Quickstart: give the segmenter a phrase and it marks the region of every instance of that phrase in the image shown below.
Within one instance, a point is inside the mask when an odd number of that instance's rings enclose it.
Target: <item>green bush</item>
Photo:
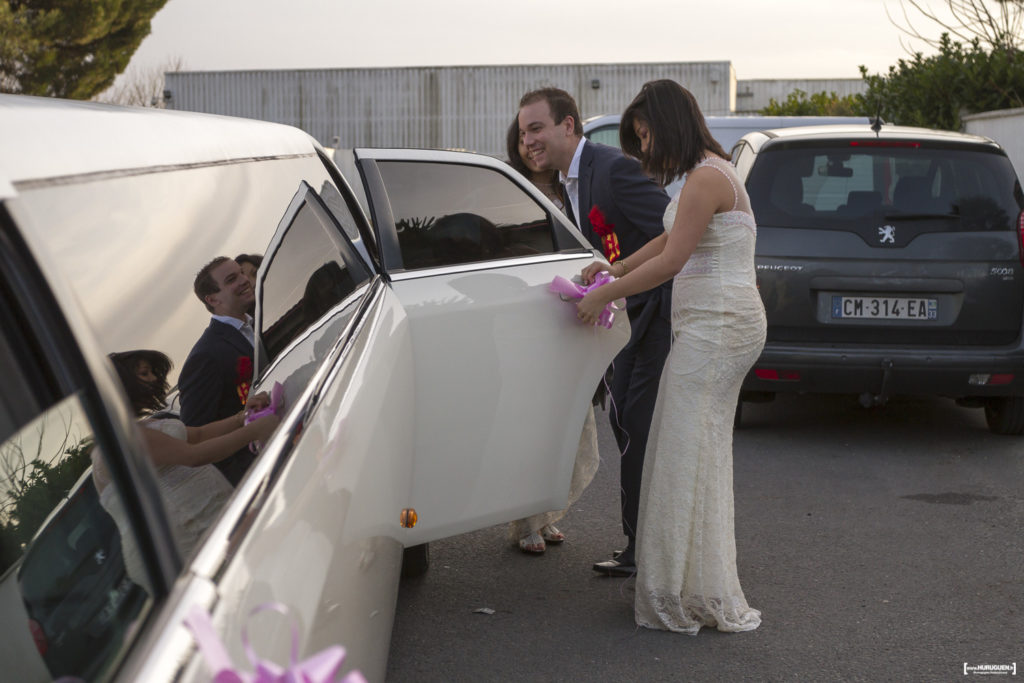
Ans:
[[[1024,107],[1024,52],[1014,48],[996,48],[986,51],[977,38],[967,45],[952,41],[947,33],[942,35],[938,54],[926,57],[919,53],[909,60],[901,60],[885,74],[868,75],[866,67],[860,66],[862,76],[869,86],[862,98],[867,110],[873,113],[879,107],[884,120],[898,124],[950,130],[961,130],[963,114]]]
[[[46,518],[69,492],[76,482],[91,464],[92,438],[86,438],[65,449],[62,457],[52,464],[39,459],[30,461],[31,471],[26,479],[8,492],[10,503],[4,511],[6,519],[0,526],[0,574],[17,561]]]
[[[866,116],[871,113],[866,111],[863,99],[858,95],[849,95],[841,97],[834,92],[822,92],[809,94],[798,88],[787,96],[785,102],[779,103],[773,97],[768,106],[758,112],[763,115],[780,116]]]

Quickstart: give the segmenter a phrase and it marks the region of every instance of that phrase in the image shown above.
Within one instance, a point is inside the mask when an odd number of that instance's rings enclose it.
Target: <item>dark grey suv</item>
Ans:
[[[989,139],[949,132],[887,126],[848,126],[787,129],[747,134],[733,149],[733,160],[746,184],[758,226],[756,263],[759,287],[769,319],[766,349],[744,382],[744,399],[768,398],[779,392],[857,393],[864,405],[879,405],[895,394],[941,395],[956,399],[964,406],[984,407],[990,430],[1004,434],[1024,433],[1024,338],[1021,331],[1024,302],[1024,195],[1011,163],[998,145]]]

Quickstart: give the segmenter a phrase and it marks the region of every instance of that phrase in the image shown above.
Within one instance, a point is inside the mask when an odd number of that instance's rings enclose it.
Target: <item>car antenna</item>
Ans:
[[[881,117],[882,99],[881,94],[879,94],[876,112],[871,124],[871,128],[876,134],[878,136],[884,122]]]

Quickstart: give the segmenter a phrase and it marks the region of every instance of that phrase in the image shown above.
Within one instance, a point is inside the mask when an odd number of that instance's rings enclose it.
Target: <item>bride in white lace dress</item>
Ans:
[[[721,147],[709,134],[693,95],[674,82],[666,80],[647,83],[623,115],[620,131],[624,151],[640,158],[646,170],[664,183],[686,172],[687,182],[665,211],[666,234],[607,270],[620,279],[593,292],[579,303],[580,318],[586,322],[594,321],[606,303],[673,278],[673,346],[663,372],[645,460],[639,515],[635,619],[643,627],[695,634],[704,626],[731,632],[753,630],[761,624],[761,613],[748,605],[738,579],[734,526],[732,444],[733,419],[741,383],[763,348],[766,328],[764,309],[756,286],[754,264],[755,226],[748,197]],[[583,272],[586,282],[606,267],[595,263]]]
[[[270,436],[279,422],[276,414],[263,417],[244,425],[244,410],[234,416],[199,427],[187,427],[179,418],[154,416],[164,405],[168,389],[167,376],[172,363],[162,352],[149,350],[137,350],[109,355],[134,410],[139,417],[148,454],[156,473],[156,482],[175,542],[182,558],[188,559],[205,532],[232,494],[234,488],[213,464],[253,441],[262,442]],[[152,590],[121,499],[111,484],[109,473],[99,453],[93,450],[93,477],[103,507],[114,520],[121,534],[123,558],[129,578],[152,594]],[[259,410],[269,403],[265,393],[250,398],[250,407]]]

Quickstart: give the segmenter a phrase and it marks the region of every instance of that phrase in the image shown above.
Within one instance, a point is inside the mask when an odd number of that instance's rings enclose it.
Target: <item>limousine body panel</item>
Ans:
[[[176,112],[155,112],[0,95],[0,131],[6,153],[0,164],[0,239],[0,365],[12,372],[0,403],[0,446],[38,439],[40,449],[59,448],[30,430],[30,412],[60,424],[69,403],[79,406],[64,438],[76,442],[72,450],[108,467],[132,526],[119,532],[143,554],[152,593],[134,613],[114,622],[109,636],[122,644],[98,666],[97,680],[209,680],[207,669],[182,619],[193,604],[209,610],[218,634],[239,666],[247,666],[240,636],[244,627],[260,656],[287,663],[293,621],[304,657],[336,643],[347,648],[346,669],[358,668],[372,681],[384,676],[404,547],[564,506],[586,404],[611,358],[629,337],[628,320],[621,314],[611,330],[578,325],[572,304],[560,301],[547,287],[554,276],[571,277],[595,257],[585,239],[524,178],[496,160],[475,155],[429,151],[361,151],[357,177],[343,177],[316,142],[297,130],[277,125]],[[162,349],[179,368],[210,317],[191,291],[193,276],[213,255],[265,253],[257,278],[255,391],[284,387],[283,420],[193,554],[179,557],[139,432],[106,354],[136,348]],[[401,227],[435,225],[450,216],[485,226],[492,240],[470,258],[448,251],[466,244],[433,241],[428,228],[410,245]],[[24,643],[25,609],[10,588],[21,559],[0,568],[2,628]],[[414,183],[427,189],[448,173],[463,180],[462,192],[420,192],[418,197],[448,197],[423,224],[410,219],[422,207],[404,187]],[[23,648],[11,652],[8,669],[39,680],[39,659]],[[249,614],[270,601],[288,606],[292,618]],[[374,222],[360,208],[349,183],[365,191]],[[50,667],[51,677],[76,674]]]

